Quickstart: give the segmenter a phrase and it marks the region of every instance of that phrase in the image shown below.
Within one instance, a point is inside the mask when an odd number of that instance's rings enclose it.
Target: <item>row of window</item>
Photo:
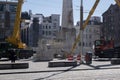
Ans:
[[[97,29],[87,29],[86,27],[85,32],[90,33],[94,32],[95,33],[100,31]]]
[[[7,4],[0,4],[0,11],[2,11],[2,12],[6,10],[6,7],[8,7],[10,12],[16,12],[17,5],[15,4],[5,5]]]
[[[52,32],[50,31],[42,31],[42,35],[44,35],[48,36],[52,34]]]
[[[42,31],[42,35],[49,36],[56,36],[56,32],[58,31]]]
[[[10,20],[15,20],[15,14],[10,14]],[[5,19],[5,15],[4,14],[0,14],[0,20],[4,20]]]
[[[51,26],[43,26],[43,29],[51,29]]]
[[[42,29],[53,29],[51,28],[55,29],[58,27],[55,26],[43,26]]]
[[[90,34],[84,34],[84,36],[83,37],[87,39],[91,39],[92,37],[92,35]]]
[[[0,28],[4,28],[5,26],[5,24],[1,22],[0,23]],[[10,27],[13,27],[14,25],[14,23],[10,23]]]
[[[83,42],[83,47],[92,47],[93,46],[92,42],[87,43]],[[78,45],[81,46],[81,44]]]

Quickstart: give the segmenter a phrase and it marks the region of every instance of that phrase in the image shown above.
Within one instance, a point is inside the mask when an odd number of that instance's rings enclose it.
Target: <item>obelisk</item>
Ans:
[[[66,52],[70,53],[71,49],[76,37],[76,31],[74,27],[73,13],[73,9],[72,0],[63,0],[62,14],[62,22],[61,20],[62,24],[61,27],[62,25],[62,35],[64,43],[63,48]]]

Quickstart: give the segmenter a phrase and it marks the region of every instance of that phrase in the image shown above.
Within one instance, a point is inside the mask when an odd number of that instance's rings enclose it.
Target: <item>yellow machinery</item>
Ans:
[[[0,45],[0,58],[4,57],[9,58],[10,54],[9,51],[12,50],[10,51],[14,50],[17,52],[15,52],[18,57],[21,58],[27,58],[32,56],[34,52],[35,53],[36,52],[31,49],[27,49],[26,43],[25,45],[21,40],[20,32],[20,28],[21,14],[21,10],[23,2],[23,0],[18,0],[18,3],[16,13],[15,21],[13,29],[13,31],[12,35],[7,38],[6,41],[7,42],[1,42]]]
[[[120,7],[120,0],[115,0],[118,6]]]
[[[5,40],[8,42],[18,47],[19,48],[26,48],[26,45],[25,44],[21,42],[20,32],[20,28],[21,14],[21,10],[23,2],[23,0],[18,0],[18,4],[16,12],[15,23],[14,24],[12,36],[9,37]]]

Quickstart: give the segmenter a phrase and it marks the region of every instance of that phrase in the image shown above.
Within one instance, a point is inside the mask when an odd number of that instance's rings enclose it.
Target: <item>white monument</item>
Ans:
[[[73,11],[72,0],[63,0],[62,16],[62,36],[64,43],[63,47],[64,51],[68,52],[69,53],[70,53],[71,49],[76,37],[76,31],[74,27],[73,15]]]

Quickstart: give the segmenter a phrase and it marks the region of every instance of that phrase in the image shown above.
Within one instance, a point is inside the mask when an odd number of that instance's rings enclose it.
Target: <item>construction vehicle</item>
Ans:
[[[116,46],[114,40],[110,39],[112,40],[99,39],[101,40],[95,40],[94,45],[95,46],[94,49],[94,55],[99,58],[120,58],[120,46]]]
[[[102,38],[103,39],[97,40],[95,40],[94,45],[94,55],[99,58],[112,58],[114,55],[114,41],[112,40],[106,40]]]
[[[21,15],[21,10],[23,2],[23,0],[18,0],[18,3],[16,11],[15,23],[14,24],[13,31],[12,35],[8,37],[5,41],[6,42],[0,42],[0,58],[7,57],[5,58],[9,58],[10,54],[9,51],[14,50],[15,50],[15,52],[17,56],[17,57],[22,58],[27,58],[31,56],[32,56],[34,51],[31,49],[27,49],[27,48],[26,44],[21,41],[20,31],[20,27]]]

